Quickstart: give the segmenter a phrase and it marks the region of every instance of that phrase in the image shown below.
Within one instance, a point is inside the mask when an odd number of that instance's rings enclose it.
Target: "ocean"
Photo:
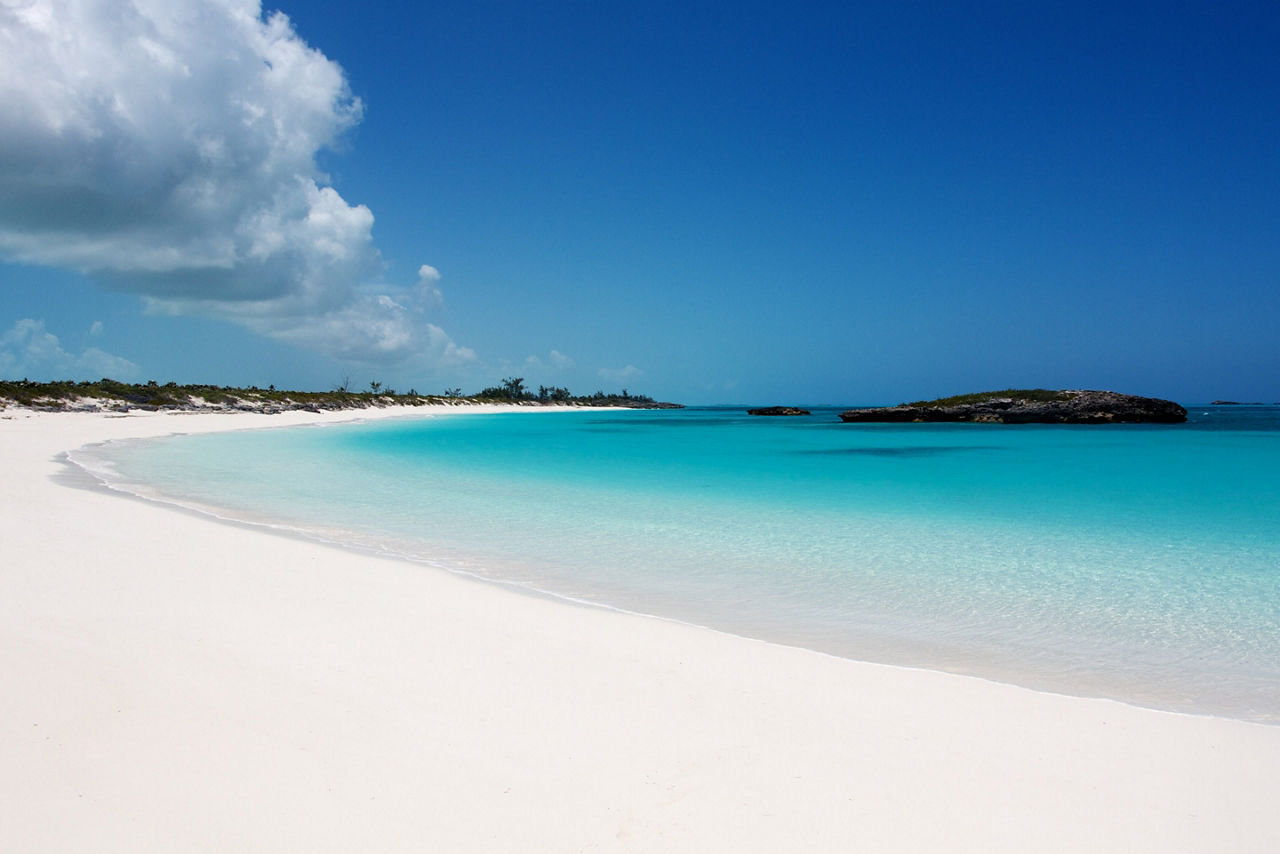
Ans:
[[[968,674],[1066,694],[1107,697],[1154,708],[1280,723],[1280,407],[1190,407],[1188,424],[1081,426],[949,424],[845,425],[829,407],[804,417],[750,417],[742,406],[676,410],[485,413],[187,436],[95,446],[73,456],[115,488],[233,519],[384,554],[569,600],[663,617],[855,659]]]

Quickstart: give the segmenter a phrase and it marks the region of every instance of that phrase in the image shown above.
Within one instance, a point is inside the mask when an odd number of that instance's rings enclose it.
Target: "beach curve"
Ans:
[[[964,677],[855,662],[662,621],[540,599],[417,566],[243,528],[59,482],[59,454],[92,442],[188,432],[431,414],[410,408],[332,413],[141,415],[0,413],[6,487],[0,494],[5,559],[0,574],[0,761],[0,847],[13,851],[260,850],[655,851],[898,850],[1182,851],[1279,849],[1280,727],[1144,710],[1109,701],[1064,697]]]

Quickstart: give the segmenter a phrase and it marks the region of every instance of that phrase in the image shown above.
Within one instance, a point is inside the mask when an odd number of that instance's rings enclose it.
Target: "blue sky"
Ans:
[[[1280,400],[1280,11],[1274,3],[611,3],[565,2],[374,3],[207,0],[63,3],[0,3],[0,374],[45,379],[68,376],[320,388],[378,380],[404,391],[476,390],[511,375],[580,392],[625,388],[683,402],[886,402],[1008,386],[1109,388],[1194,402],[1221,397]]]

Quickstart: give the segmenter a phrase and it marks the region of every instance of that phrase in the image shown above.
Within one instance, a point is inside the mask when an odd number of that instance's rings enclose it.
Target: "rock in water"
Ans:
[[[772,407],[752,409],[747,410],[749,415],[758,416],[795,416],[810,415],[811,413],[807,410],[791,407],[776,406]]]
[[[1119,423],[1181,423],[1186,421],[1186,409],[1172,401],[1124,394],[1108,391],[1080,390],[1051,391],[1035,389],[980,393],[889,407],[851,409],[840,414],[843,422],[947,422],[1096,424]]]

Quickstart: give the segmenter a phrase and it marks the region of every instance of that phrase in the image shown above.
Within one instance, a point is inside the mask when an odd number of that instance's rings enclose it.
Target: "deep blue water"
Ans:
[[[967,425],[844,425],[829,408],[801,418],[751,418],[742,409],[486,414],[194,436],[105,446],[85,460],[125,488],[241,519],[291,527],[320,537],[586,601],[649,613],[855,658],[968,673],[1066,693],[1106,696],[1162,708],[1280,722],[1280,407],[1197,407],[1186,425],[1045,426]]]

